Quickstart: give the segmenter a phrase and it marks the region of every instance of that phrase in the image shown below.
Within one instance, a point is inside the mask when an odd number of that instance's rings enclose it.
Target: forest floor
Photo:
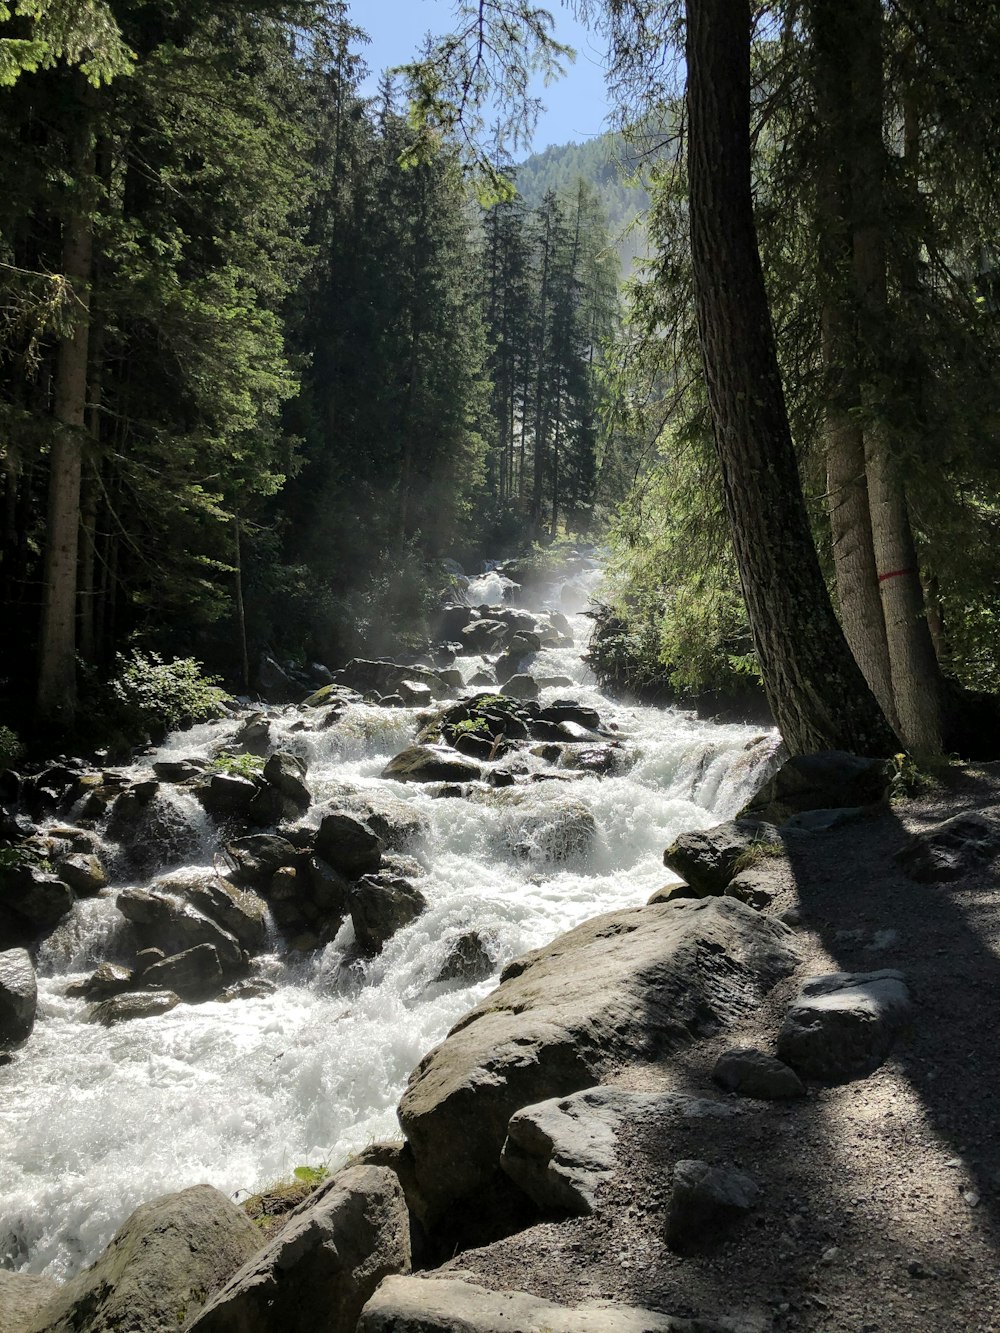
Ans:
[[[592,1216],[540,1223],[507,1239],[463,1253],[444,1266],[489,1288],[523,1290],[566,1304],[602,1299],[683,1315],[722,1318],[748,1333],[793,1329],[821,1333],[998,1333],[1000,1317],[1000,873],[990,859],[952,883],[917,884],[898,868],[894,857],[911,836],[965,810],[1000,808],[1000,764],[952,768],[932,791],[826,833],[787,840],[786,855],[766,862],[779,893],[769,912],[798,911],[802,965],[745,1024],[662,1064],[622,1069],[618,1083],[637,1090],[678,1090],[739,1103],[741,1113],[731,1119],[686,1121],[665,1133],[648,1123],[628,1125],[619,1138],[617,1173],[601,1190]],[[807,974],[901,968],[915,1001],[913,1026],[886,1063],[869,1078],[833,1087],[811,1087],[805,1100],[782,1103],[738,1099],[715,1088],[710,1075],[718,1054],[737,1045],[771,1050],[789,1003]],[[735,1162],[763,1187],[760,1207],[722,1242],[682,1258],[667,1248],[661,1233],[670,1168],[683,1157]]]

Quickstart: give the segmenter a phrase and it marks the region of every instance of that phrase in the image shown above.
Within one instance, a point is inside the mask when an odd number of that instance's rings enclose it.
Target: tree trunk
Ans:
[[[80,105],[71,143],[71,170],[74,190],[63,226],[63,272],[73,296],[74,320],[72,332],[59,343],[56,360],[53,413],[56,425],[51,446],[44,598],[41,633],[37,710],[41,720],[66,726],[73,721],[76,707],[76,603],[80,510],[82,439],[85,426],[90,319],[89,308],[93,252],[93,232],[88,206],[88,185],[94,174],[94,141],[90,110],[89,86],[80,74],[74,76],[81,88]]]
[[[853,39],[847,47],[849,94],[854,133],[851,137],[850,184],[854,281],[860,320],[862,363],[862,400],[866,415],[865,454],[874,549],[891,666],[893,689],[902,740],[909,749],[925,755],[942,752],[942,681],[927,622],[915,546],[903,483],[884,418],[883,387],[885,380],[884,348],[889,334],[884,202],[886,157],[883,138],[882,10],[880,0],[851,0]]]
[[[864,433],[860,415],[860,390],[857,366],[857,331],[851,287],[851,238],[847,218],[845,155],[849,155],[849,105],[843,95],[843,51],[854,35],[849,13],[843,5],[816,0],[810,14],[820,161],[817,213],[822,349],[826,381],[825,442],[828,505],[840,617],[846,639],[883,712],[898,733],[887,639],[876,569],[866,472]]]
[[[687,0],[690,225],[698,326],[728,518],[767,695],[780,730],[792,754],[839,748],[865,754],[889,754],[896,741],[848,648],[833,611],[813,544],[787,419],[753,217],[750,175],[750,13],[748,0]]]

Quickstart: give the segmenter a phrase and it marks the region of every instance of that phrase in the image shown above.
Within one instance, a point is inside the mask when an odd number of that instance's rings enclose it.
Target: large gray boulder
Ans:
[[[268,924],[266,903],[256,894],[240,888],[223,879],[212,871],[191,868],[187,870],[172,872],[158,879],[152,887],[157,891],[183,898],[196,910],[213,921],[236,939],[243,949],[254,952],[263,947],[267,936]]]
[[[34,1025],[37,1003],[37,990],[34,969],[28,952],[20,947],[0,952],[0,1055],[21,1047],[30,1037]]]
[[[199,1185],[178,1193],[164,1196],[137,1209],[115,1235],[107,1249],[93,1265],[70,1280],[37,1315],[25,1333],[175,1333],[205,1301],[207,1294],[218,1288],[257,1248],[260,1233],[243,1211],[212,1186]]]
[[[316,836],[316,852],[336,870],[350,879],[354,879],[378,869],[382,858],[383,842],[365,823],[351,815],[337,812],[324,816]]]
[[[759,791],[742,813],[757,814],[773,822],[781,822],[803,811],[870,805],[883,798],[888,788],[889,774],[885,760],[860,757],[843,751],[826,751],[813,754],[796,756],[786,761]]]
[[[88,1020],[109,1027],[119,1023],[144,1018],[157,1017],[175,1008],[180,1002],[180,997],[174,992],[166,990],[156,990],[143,993],[130,993],[116,995],[95,1005],[88,1016]]]
[[[273,754],[268,758],[263,770],[263,779],[299,811],[307,809],[311,802],[311,794],[305,782],[306,766],[303,760],[289,753],[280,751]]]
[[[713,1080],[723,1088],[740,1095],[765,1100],[780,1100],[804,1096],[805,1088],[795,1071],[775,1057],[751,1048],[735,1048],[725,1052],[719,1057],[713,1070]]]
[[[617,1159],[618,1130],[622,1123],[655,1120],[664,1131],[670,1123],[687,1119],[728,1118],[739,1113],[725,1104],[678,1093],[639,1093],[611,1086],[600,1086],[523,1108],[511,1118],[500,1164],[508,1176],[544,1210],[585,1214],[594,1211],[599,1187],[613,1175]]]
[[[11,1272],[0,1268],[0,1328],[5,1333],[29,1333],[37,1314],[55,1295],[59,1286],[52,1278]]]
[[[345,1169],[296,1208],[271,1242],[243,1266],[186,1327],[192,1333],[318,1333],[354,1333],[361,1310],[385,1276],[410,1272],[410,1245],[408,1213],[396,1173],[384,1167],[364,1166]]]
[[[422,893],[403,877],[387,874],[365,875],[349,892],[349,904],[357,943],[362,952],[370,955],[379,953],[390,937],[421,914],[427,908],[427,901]]]
[[[15,914],[31,931],[46,932],[54,928],[73,906],[74,894],[70,887],[57,876],[35,865],[26,863],[4,872],[0,884],[0,907]]]
[[[375,788],[362,789],[341,783],[329,799],[329,807],[332,811],[352,815],[368,826],[382,841],[388,851],[407,851],[417,846],[429,830],[428,820],[412,803],[387,791]]]
[[[623,1061],[655,1058],[723,1028],[746,1012],[797,963],[791,930],[731,899],[709,899],[630,909],[597,917],[507,966],[499,987],[471,1010],[413,1071],[399,1107],[399,1119],[410,1144],[421,1197],[418,1205],[431,1226],[455,1203],[482,1189],[496,1171],[511,1115],[525,1106],[591,1086]]]
[[[701,1319],[689,1320],[649,1310],[604,1302],[594,1302],[571,1306],[557,1304],[523,1291],[493,1291],[460,1277],[387,1277],[363,1310],[356,1333],[731,1333],[731,1325]]]
[[[681,834],[664,852],[663,861],[666,867],[678,874],[695,893],[702,897],[722,894],[742,864],[752,859],[758,848],[781,847],[780,837],[776,828],[753,819],[740,819],[699,831]]]
[[[188,903],[170,894],[141,889],[125,889],[115,900],[119,910],[134,926],[141,946],[162,948],[165,954],[175,954],[205,943],[215,947],[224,972],[238,971],[243,964],[243,952],[237,939],[220,925]]]
[[[836,1083],[867,1075],[881,1064],[889,1054],[898,1034],[909,1024],[912,1009],[909,992],[901,972],[887,969],[863,974],[838,973],[808,978],[791,1006],[778,1038],[777,1051],[780,1058],[805,1078]]]
[[[193,1001],[209,998],[222,988],[223,973],[216,949],[212,945],[205,943],[154,963],[144,971],[141,984],[151,990],[165,990],[175,992],[181,999]]]
[[[428,745],[415,745],[407,748],[395,756],[384,769],[381,776],[403,782],[464,782],[477,780],[482,776],[479,766],[461,758],[448,748]]]

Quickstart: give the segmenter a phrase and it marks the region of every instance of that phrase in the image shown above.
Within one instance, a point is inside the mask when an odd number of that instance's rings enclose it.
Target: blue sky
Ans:
[[[533,149],[538,152],[551,144],[582,141],[602,132],[608,111],[603,74],[603,47],[600,39],[588,33],[557,0],[547,6],[555,17],[557,38],[576,49],[577,59],[563,79],[545,89],[540,83],[535,93],[547,104],[535,134]],[[361,53],[372,70],[372,92],[380,70],[412,59],[428,30],[437,35],[450,29],[454,8],[452,0],[350,0],[352,22],[367,32],[372,41]]]

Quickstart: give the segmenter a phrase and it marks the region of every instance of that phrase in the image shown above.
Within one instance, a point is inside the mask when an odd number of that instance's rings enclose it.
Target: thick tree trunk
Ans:
[[[899,726],[904,744],[916,753],[939,754],[943,747],[942,706],[943,684],[926,617],[917,558],[903,482],[884,419],[883,386],[885,382],[884,352],[888,319],[884,202],[886,158],[883,136],[882,10],[880,0],[851,0],[853,39],[847,47],[850,104],[854,122],[850,159],[850,191],[855,289],[861,324],[862,368],[862,399],[866,414],[865,453],[873,540]]]
[[[56,426],[50,451],[45,586],[41,632],[37,711],[41,720],[62,725],[72,723],[76,706],[76,602],[80,512],[82,443],[86,413],[90,321],[89,310],[93,252],[93,231],[87,205],[87,184],[94,174],[94,140],[87,94],[82,95],[71,147],[71,169],[75,190],[63,227],[63,272],[73,296],[74,323],[71,334],[62,340],[57,351],[54,390],[53,413]],[[87,87],[81,75],[76,75],[83,92]]]
[[[753,217],[750,177],[750,14],[748,0],[687,0],[687,42],[689,137],[689,192],[693,267],[699,331],[729,523],[768,698],[784,738],[793,755],[837,747],[865,754],[890,754],[896,741],[848,648],[833,611],[813,545],[787,419]]]

